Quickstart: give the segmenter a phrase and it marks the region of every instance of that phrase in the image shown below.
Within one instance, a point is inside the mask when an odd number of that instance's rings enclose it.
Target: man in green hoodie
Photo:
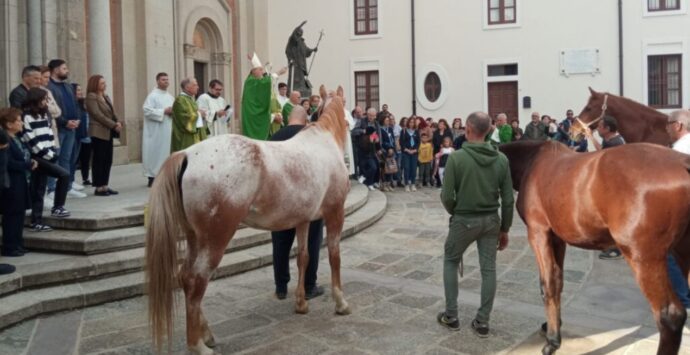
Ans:
[[[451,154],[447,161],[441,199],[446,210],[451,214],[449,234],[445,243],[444,264],[444,282],[446,305],[445,311],[438,314],[439,323],[453,330],[459,330],[457,298],[458,294],[458,270],[463,254],[470,244],[476,241],[478,250],[482,282],[481,291],[481,305],[472,324],[473,331],[480,337],[489,337],[489,321],[496,290],[496,258],[497,250],[503,250],[508,244],[508,232],[512,223],[514,199],[508,160],[496,147],[484,140],[491,127],[491,119],[486,113],[476,112],[470,115],[466,122],[466,134],[467,140],[460,150]],[[497,213],[500,206],[501,216]]]

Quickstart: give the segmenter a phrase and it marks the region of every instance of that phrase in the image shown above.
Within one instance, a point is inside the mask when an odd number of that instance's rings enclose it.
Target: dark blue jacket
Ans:
[[[12,139],[7,150],[7,170],[9,177],[9,187],[2,191],[2,200],[0,203],[0,211],[3,213],[24,213],[30,206],[29,184],[28,179],[31,169],[31,158],[24,152],[28,153],[28,148],[22,142]]]
[[[418,150],[420,145],[420,139],[418,131],[414,130],[411,136],[406,128],[402,130],[400,138],[400,143],[402,152],[406,154],[405,149],[411,149]]]
[[[63,116],[55,118],[59,129],[66,129],[67,120],[78,120],[79,118],[78,106],[75,92],[71,84],[64,82],[56,82],[51,78],[48,84],[48,88],[51,92],[57,104],[60,108]]]
[[[392,149],[396,151],[395,139],[394,132],[392,127],[381,127],[380,137],[381,147],[386,154],[388,149]]]
[[[0,190],[1,190],[9,186],[9,178],[7,172],[7,158],[9,147],[4,147],[6,148],[0,149]],[[10,138],[1,127],[0,129],[0,145],[9,144]]]

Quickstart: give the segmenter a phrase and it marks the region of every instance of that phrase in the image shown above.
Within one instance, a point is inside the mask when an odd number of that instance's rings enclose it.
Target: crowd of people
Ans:
[[[359,181],[372,190],[379,188],[385,191],[392,191],[396,187],[404,188],[406,192],[415,191],[421,187],[442,187],[446,162],[452,152],[460,149],[467,140],[465,126],[462,118],[455,118],[450,122],[444,118],[437,119],[414,115],[403,117],[397,123],[395,115],[389,111],[388,105],[384,104],[381,109],[355,107],[351,112],[354,122],[351,131],[356,170]],[[585,152],[588,148],[588,140],[584,139],[576,141],[570,138],[569,130],[574,121],[573,110],[568,110],[564,119],[559,123],[548,115],[541,115],[537,112],[532,113],[530,122],[523,131],[517,118],[508,123],[508,116],[502,112],[492,119],[492,125],[485,139],[495,145],[521,140],[534,140],[539,141],[554,140],[567,145],[576,152]]]
[[[63,59],[54,59],[42,66],[29,65],[23,68],[21,75],[21,83],[10,92],[9,99],[10,107],[0,109],[0,137],[7,142],[4,154],[7,173],[1,189],[0,210],[3,215],[2,225],[3,237],[1,256],[19,257],[28,252],[23,242],[24,217],[26,210],[31,209],[30,227],[33,232],[48,232],[53,229],[43,221],[44,205],[50,206],[50,216],[57,218],[67,218],[72,214],[66,207],[67,198],[86,198],[85,186],[93,185],[95,195],[107,196],[119,193],[108,186],[113,150],[113,139],[119,136],[122,126],[115,115],[111,100],[105,92],[107,84],[102,76],[94,75],[89,78],[86,89],[86,96],[80,84],[69,82],[69,66]],[[75,172],[79,166],[81,170],[82,183],[75,182]],[[0,273],[14,271],[9,265],[2,265]],[[89,178],[89,171],[93,177],[93,183]]]

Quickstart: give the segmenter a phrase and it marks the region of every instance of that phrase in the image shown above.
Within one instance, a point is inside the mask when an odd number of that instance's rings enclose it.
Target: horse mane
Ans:
[[[347,131],[347,126],[345,118],[344,107],[342,95],[342,88],[339,88],[337,94],[324,103],[322,110],[317,122],[310,125],[311,127],[313,125],[331,133],[336,141],[340,149],[344,150],[346,137],[348,136]],[[321,85],[322,97],[324,97],[325,88]]]
[[[600,94],[604,95],[608,95],[610,101],[610,98],[614,98],[614,100],[620,100],[623,107],[625,107],[633,111],[638,112],[640,116],[645,116],[649,117],[654,121],[659,121],[665,125],[667,121],[667,115],[655,109],[643,104],[626,97],[613,94],[606,92]]]

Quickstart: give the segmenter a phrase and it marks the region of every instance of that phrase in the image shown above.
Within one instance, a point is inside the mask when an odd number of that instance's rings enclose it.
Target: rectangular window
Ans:
[[[488,11],[489,25],[502,24],[509,24],[516,23],[516,0],[488,0]]]
[[[648,104],[653,107],[658,108],[678,108],[682,107],[682,84],[681,80],[682,76],[682,55],[655,55],[648,57]]]
[[[501,65],[488,65],[488,77],[499,76],[511,76],[518,75],[518,64],[505,64]]]
[[[355,0],[355,17],[354,15],[355,23],[355,35],[367,35],[378,34],[378,5],[377,0]]]
[[[680,8],[680,0],[648,0],[648,11],[658,11],[679,10]]]
[[[375,70],[373,71],[361,71],[355,72],[355,88],[356,104],[364,109],[370,107],[379,108],[379,72]]]

